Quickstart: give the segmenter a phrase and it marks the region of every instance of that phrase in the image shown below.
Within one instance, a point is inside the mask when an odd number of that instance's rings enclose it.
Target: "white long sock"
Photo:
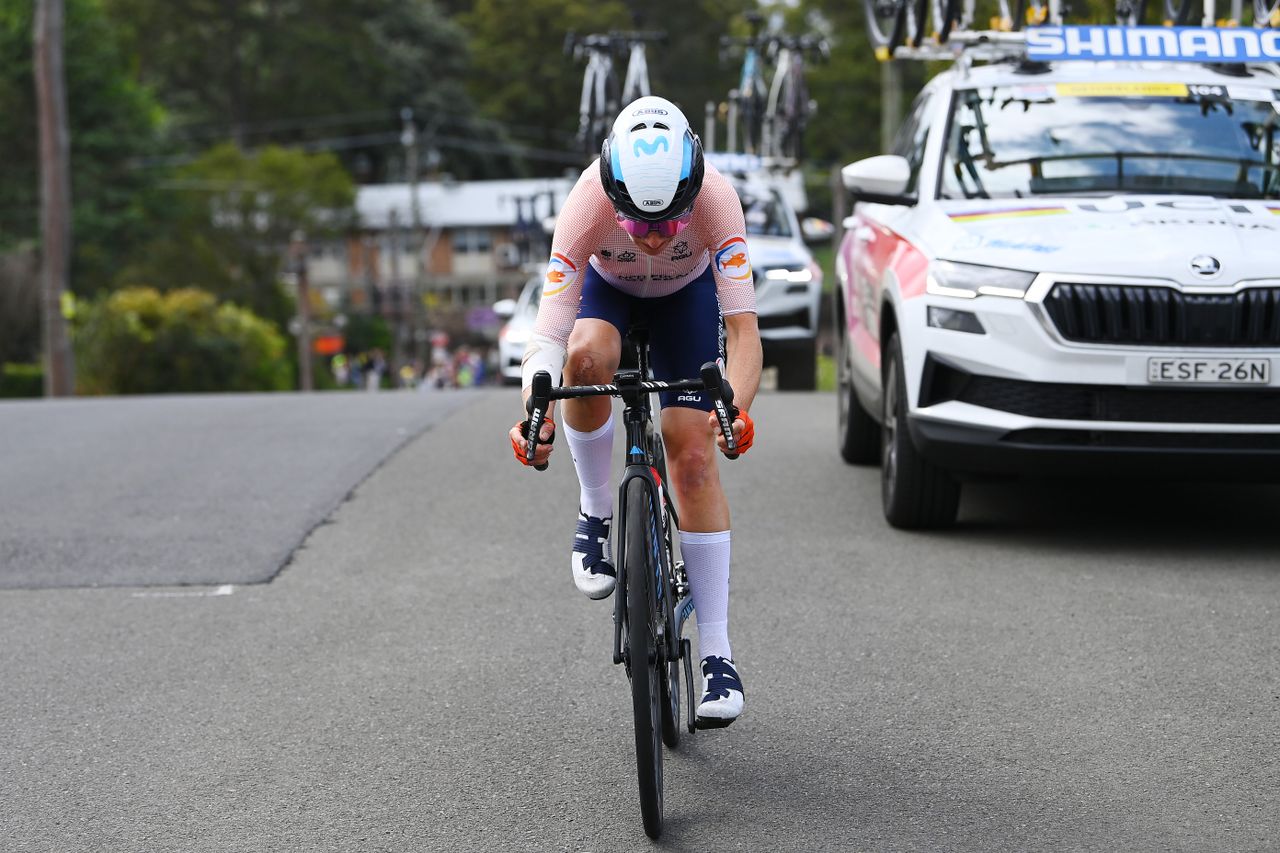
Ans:
[[[732,659],[727,630],[730,569],[730,531],[702,533],[680,531],[680,547],[689,581],[695,609],[699,638],[700,658],[715,655]]]
[[[587,515],[599,518],[612,517],[614,501],[614,486],[611,475],[613,455],[613,418],[611,413],[604,425],[593,431],[581,433],[565,423],[563,428],[568,446],[574,462],[581,489],[580,507]]]

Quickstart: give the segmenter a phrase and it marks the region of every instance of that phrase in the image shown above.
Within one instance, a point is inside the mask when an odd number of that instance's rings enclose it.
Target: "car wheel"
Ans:
[[[777,358],[777,384],[779,390],[790,391],[812,391],[816,389],[816,343],[813,338],[805,341],[790,343],[780,349]]]
[[[904,529],[925,529],[946,527],[955,523],[960,499],[960,486],[946,470],[933,464],[921,456],[911,440],[907,422],[907,394],[900,340],[895,332],[890,338],[883,363],[882,469],[881,473],[883,506],[886,519],[894,527]]]
[[[846,463],[858,465],[873,465],[881,460],[881,432],[879,424],[866,412],[859,400],[853,385],[849,357],[851,344],[845,331],[840,328],[837,332],[839,343],[839,350],[837,354],[837,399],[838,426],[837,435],[840,455]]]

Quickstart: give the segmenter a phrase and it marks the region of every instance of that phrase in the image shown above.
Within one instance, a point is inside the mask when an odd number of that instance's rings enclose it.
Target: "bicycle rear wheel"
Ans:
[[[624,572],[627,601],[627,632],[641,813],[646,834],[653,839],[661,835],[663,804],[661,683],[666,677],[657,642],[657,628],[660,612],[654,585],[658,580],[655,562],[662,544],[656,538],[658,529],[654,498],[646,480],[636,477],[629,481],[626,488]]]
[[[874,48],[884,48],[890,52],[905,41],[908,29],[906,11],[910,0],[864,0],[864,9],[867,21],[868,34]]]

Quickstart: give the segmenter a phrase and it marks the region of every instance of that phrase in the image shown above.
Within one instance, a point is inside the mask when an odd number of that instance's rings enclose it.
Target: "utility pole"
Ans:
[[[401,111],[402,127],[401,142],[406,154],[406,167],[409,187],[412,228],[409,244],[414,256],[411,301],[414,344],[414,354],[417,359],[423,358],[422,346],[425,336],[422,307],[423,256],[422,219],[418,190],[419,159],[416,128],[413,109],[405,106]]]
[[[37,0],[33,35],[38,116],[41,185],[42,279],[45,366],[44,391],[46,396],[57,397],[74,395],[74,364],[63,306],[64,299],[67,295],[72,235],[70,218],[71,198],[68,125],[63,57],[64,0]]]
[[[300,390],[305,392],[313,391],[313,380],[311,346],[311,322],[306,238],[302,230],[294,231],[291,238],[290,251],[295,278],[298,309],[298,322],[297,336]]]
[[[900,61],[891,59],[880,63],[881,71],[881,109],[880,150],[886,152],[891,150],[902,112],[902,75]]]

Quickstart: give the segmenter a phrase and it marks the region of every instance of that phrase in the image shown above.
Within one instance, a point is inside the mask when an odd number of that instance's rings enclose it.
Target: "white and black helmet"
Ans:
[[[601,180],[605,192],[619,214],[633,220],[656,222],[676,218],[688,212],[701,188],[704,172],[703,153],[700,140],[691,130],[684,114],[671,101],[655,96],[646,96],[636,100],[622,110],[602,148],[600,162]]]

